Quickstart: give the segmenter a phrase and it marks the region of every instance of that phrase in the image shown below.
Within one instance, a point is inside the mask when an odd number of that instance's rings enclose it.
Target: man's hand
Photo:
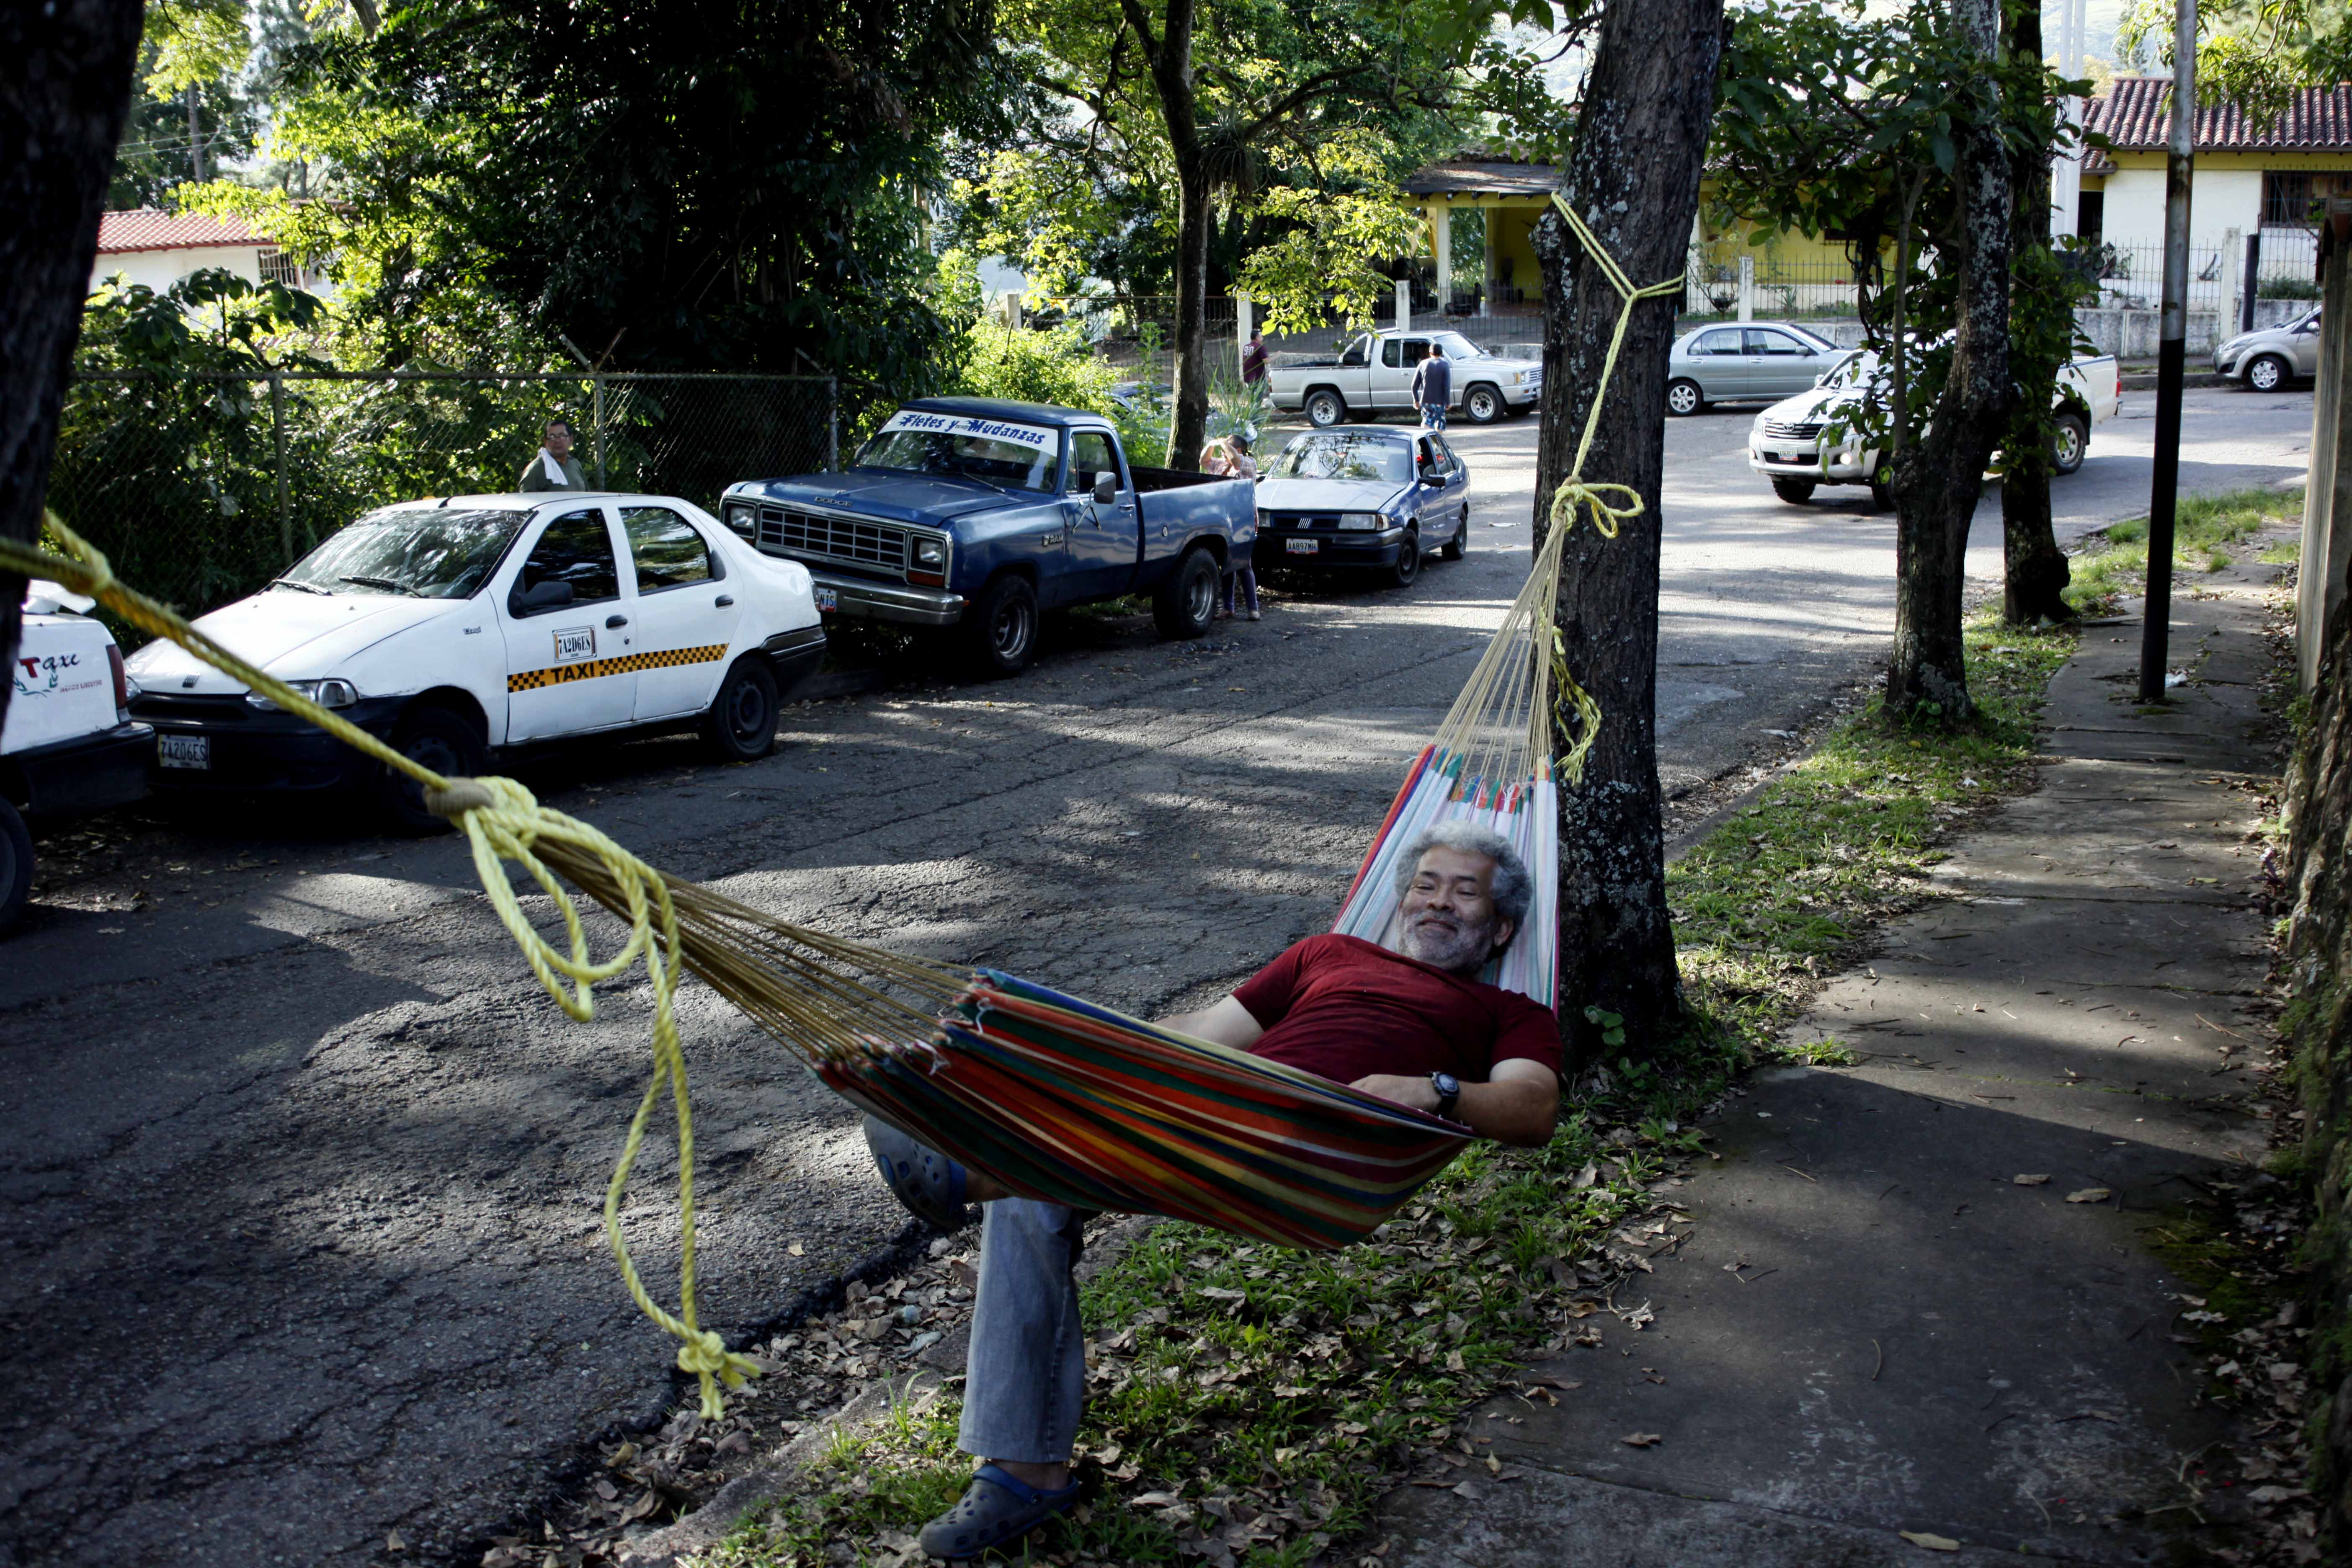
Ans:
[[[1556,1121],[1559,1093],[1558,1075],[1538,1062],[1514,1058],[1496,1064],[1491,1082],[1464,1082],[1454,1119],[1484,1137],[1507,1144],[1537,1147],[1549,1141]],[[1431,1079],[1371,1074],[1352,1083],[1349,1087],[1413,1109],[1434,1113],[1439,1099]]]

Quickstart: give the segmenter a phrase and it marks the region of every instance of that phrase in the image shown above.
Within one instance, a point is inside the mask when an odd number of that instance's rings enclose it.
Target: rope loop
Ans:
[[[1643,513],[1646,507],[1638,492],[1629,486],[1612,482],[1591,483],[1571,476],[1555,492],[1549,519],[1555,529],[1573,528],[1580,505],[1588,507],[1595,531],[1605,539],[1616,539],[1622,524]],[[1619,497],[1622,504],[1612,504],[1607,496]]]
[[[236,655],[163,604],[118,582],[104,553],[49,512],[46,527],[71,553],[60,555],[0,538],[0,572],[50,580],[96,599],[131,626],[181,647],[280,707],[419,783],[430,808],[465,831],[484,891],[540,984],[570,1017],[584,1023],[593,1017],[593,984],[620,976],[642,959],[653,991],[652,1075],[606,1192],[605,1234],[632,1299],[651,1321],[681,1342],[677,1363],[699,1378],[702,1415],[715,1419],[724,1413],[718,1384],[734,1388],[761,1370],[697,1322],[692,1119],[673,1004],[681,965],[681,931],[668,884],[662,875],[594,826],[541,805],[525,785],[503,777],[446,779]],[[679,1166],[680,1310],[675,1317],[654,1301],[638,1275],[620,1226],[619,1200],[642,1146],[652,1110],[666,1088],[676,1101]],[[595,960],[575,898],[537,855],[540,845],[568,845],[600,862],[623,891],[628,938],[609,958]],[[541,933],[524,910],[505,867],[511,860],[551,899],[566,933],[561,949]]]

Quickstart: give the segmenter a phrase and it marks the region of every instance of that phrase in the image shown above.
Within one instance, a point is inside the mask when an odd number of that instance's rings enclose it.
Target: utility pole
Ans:
[[[2164,699],[2168,657],[2168,622],[2174,543],[2189,276],[2197,32],[2196,0],[2177,0],[2173,48],[2175,58],[2168,148],[2166,229],[2153,474],[2138,698],[2142,703],[2160,702]]]
[[[198,90],[192,83],[185,89],[185,97],[193,180],[200,184],[205,180],[204,154],[205,145],[202,138]]]

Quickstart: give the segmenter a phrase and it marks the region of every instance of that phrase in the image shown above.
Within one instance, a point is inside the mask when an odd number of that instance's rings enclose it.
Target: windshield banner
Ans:
[[[883,426],[881,434],[912,431],[1013,442],[1040,453],[1054,451],[1056,433],[1051,429],[982,418],[915,410],[899,410]]]

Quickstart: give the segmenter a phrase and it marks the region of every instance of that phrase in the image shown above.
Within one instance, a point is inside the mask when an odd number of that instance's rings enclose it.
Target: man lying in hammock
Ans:
[[[1529,872],[1503,837],[1464,822],[1448,822],[1425,829],[1399,858],[1402,954],[1350,937],[1328,933],[1301,941],[1233,994],[1203,1011],[1160,1020],[1165,1027],[1276,1059],[1408,1106],[1445,1116],[1500,1142],[1533,1146],[1548,1141],[1557,1114],[1560,1050],[1550,1010],[1475,978],[1519,929],[1531,898]],[[962,1225],[967,1200],[985,1205],[981,1269],[971,1329],[960,1446],[983,1461],[962,1500],[920,1532],[926,1552],[962,1560],[1013,1540],[1076,1500],[1066,1461],[1084,1403],[1085,1341],[1074,1277],[1086,1213],[1008,1194],[988,1179],[869,1117],[865,1130],[885,1179],[911,1211],[944,1230]]]

